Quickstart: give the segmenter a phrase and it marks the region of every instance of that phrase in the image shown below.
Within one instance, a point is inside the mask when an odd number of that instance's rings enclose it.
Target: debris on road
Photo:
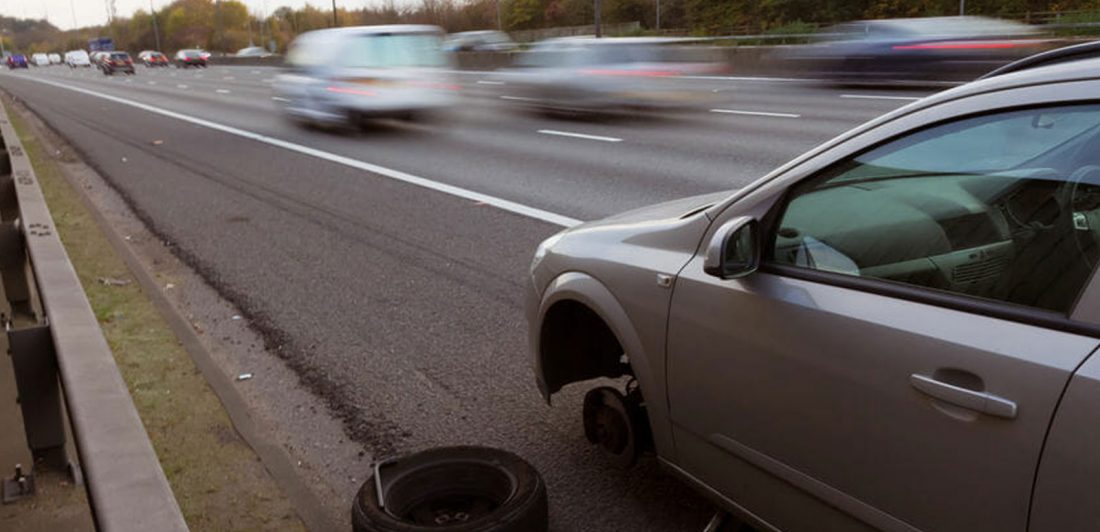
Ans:
[[[126,286],[132,283],[132,280],[126,279],[121,279],[105,277],[98,277],[98,282],[106,286]]]
[[[151,141],[151,145],[155,146],[159,146],[164,144],[164,141],[159,139]]]
[[[242,319],[242,316],[240,315],[233,315],[231,318],[232,320],[237,321]]]
[[[251,373],[242,373],[237,376],[236,380],[239,381],[243,381],[248,380],[253,378],[253,374]]]

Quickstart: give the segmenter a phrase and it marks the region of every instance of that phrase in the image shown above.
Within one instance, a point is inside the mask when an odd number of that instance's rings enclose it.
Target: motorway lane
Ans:
[[[604,121],[549,120],[518,111],[520,106],[492,97],[509,92],[507,86],[483,86],[464,76],[459,78],[474,97],[465,100],[443,124],[410,125],[394,121],[380,121],[376,129],[359,136],[340,136],[289,128],[277,112],[278,102],[271,101],[270,82],[276,69],[214,68],[206,70],[140,69],[135,77],[106,77],[90,69],[33,71],[27,74],[61,76],[65,83],[126,98],[330,151],[579,218],[591,219],[673,197],[740,186],[837,133],[906,102],[893,100],[859,100],[839,98],[844,92],[819,90],[794,83],[699,81],[701,92],[720,90],[714,108],[801,114],[799,119],[717,114],[706,111],[660,117]],[[547,129],[623,139],[611,147],[603,142],[548,136],[537,131]],[[235,88],[224,81],[225,76],[249,89]],[[891,93],[896,97],[912,93]]]
[[[143,71],[133,78],[105,78],[95,72],[48,69],[0,75],[0,87],[18,96],[86,155],[86,159],[121,191],[152,228],[246,314],[311,387],[347,419],[349,432],[375,454],[452,443],[479,443],[510,448],[531,460],[548,479],[554,530],[699,530],[707,519],[707,503],[659,471],[652,459],[628,472],[613,470],[584,441],[578,416],[583,388],[572,387],[548,409],[535,391],[528,363],[521,303],[526,269],[535,244],[558,229],[550,224],[90,96],[21,78],[41,77],[104,92],[444,181],[585,220],[658,200],[737,186],[801,151],[904,101],[840,98],[840,93],[787,84],[737,83],[738,93],[721,104],[801,114],[799,119],[718,115],[705,112],[650,121],[568,122],[512,113],[498,101],[502,86],[477,85],[478,94],[443,124],[413,125],[388,122],[365,135],[343,136],[295,129],[277,117],[267,84],[268,69],[212,68],[207,71]],[[624,139],[616,143],[543,135],[548,128]]]

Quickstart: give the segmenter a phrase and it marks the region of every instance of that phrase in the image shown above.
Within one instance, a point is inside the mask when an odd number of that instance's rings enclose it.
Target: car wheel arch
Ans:
[[[607,369],[608,359],[597,362],[582,359],[586,355],[609,356],[608,352],[592,351],[570,352],[568,342],[552,346],[547,344],[555,340],[547,337],[561,331],[553,328],[568,324],[568,318],[563,322],[560,311],[590,312],[614,338],[621,351],[615,357],[616,362],[624,354],[628,357],[630,374],[635,378],[646,400],[647,409],[659,453],[664,454],[665,449],[671,451],[671,441],[665,438],[660,427],[668,425],[663,365],[653,354],[646,350],[625,309],[607,286],[591,275],[579,272],[566,272],[551,281],[543,293],[537,315],[538,334],[532,334],[532,348],[535,354],[536,374],[547,400],[565,385],[607,375],[587,376],[593,368]]]

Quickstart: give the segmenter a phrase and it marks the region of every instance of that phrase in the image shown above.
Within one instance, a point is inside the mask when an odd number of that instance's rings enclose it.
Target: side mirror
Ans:
[[[756,271],[759,265],[760,254],[759,250],[758,223],[754,217],[745,216],[736,218],[725,223],[714,233],[707,247],[704,263],[704,273],[723,279],[734,279],[744,277]]]

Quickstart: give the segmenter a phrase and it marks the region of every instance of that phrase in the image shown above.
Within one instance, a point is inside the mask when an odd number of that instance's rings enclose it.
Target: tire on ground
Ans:
[[[546,532],[548,525],[548,508],[546,486],[540,474],[525,460],[507,451],[483,447],[461,446],[432,449],[382,464],[380,477],[385,497],[384,507],[380,505],[373,472],[357,493],[352,510],[353,530],[360,532]]]

